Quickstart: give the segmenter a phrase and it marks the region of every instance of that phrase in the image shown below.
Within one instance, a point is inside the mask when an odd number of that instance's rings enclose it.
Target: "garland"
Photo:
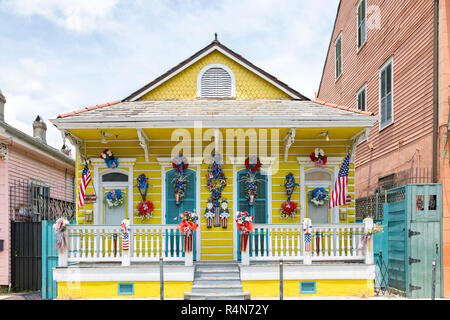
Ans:
[[[315,162],[315,166],[318,167],[322,168],[323,167],[327,164],[327,157],[322,149],[316,148],[315,150],[310,156],[311,161]]]
[[[252,156],[245,159],[245,166],[248,171],[255,172],[259,171],[262,165],[258,157],[254,156]]]
[[[236,221],[237,229],[241,231],[240,234],[240,251],[242,252],[246,252],[247,248],[249,235],[250,233],[254,228],[253,222],[252,222],[254,218],[253,216],[249,216],[248,212],[237,212],[237,216]]]
[[[178,224],[177,228],[183,235],[184,233],[184,251],[185,253],[194,251],[193,250],[193,232],[197,229],[198,225],[197,220],[198,222],[198,216],[194,213],[188,212],[190,211],[184,211],[186,212],[180,214],[178,218],[182,221]]]
[[[183,201],[185,194],[187,183],[186,177],[183,175],[185,171],[188,167],[189,166],[187,160],[184,156],[180,155],[179,155],[173,159],[172,163],[172,167],[178,172],[178,176],[175,180],[174,187],[174,191],[175,195],[176,205],[179,206]]]
[[[300,184],[295,183],[295,178],[293,174],[289,172],[289,174],[285,176],[285,180],[284,184],[286,189],[287,199],[287,201],[282,205],[281,214],[284,218],[295,217],[295,213],[297,212],[298,205],[294,202],[290,201],[292,195],[295,189]]]
[[[118,190],[107,192],[106,194],[105,201],[104,199],[105,204],[107,204],[109,208],[119,207],[123,205],[124,199],[123,195],[120,189],[116,189]]]
[[[207,187],[211,193],[211,198],[210,198],[213,202],[213,208],[206,209],[208,212],[208,217],[210,217],[206,219],[211,219],[211,210],[214,211],[214,226],[216,227],[220,226],[219,201],[222,195],[222,190],[227,186],[226,178],[222,170],[222,163],[223,163],[221,155],[214,155],[210,164],[208,168],[206,177],[207,181]],[[211,221],[207,221],[207,227],[211,227]]]
[[[100,156],[100,158],[104,160],[107,167],[110,168],[117,168],[119,164],[118,162],[118,158],[115,157],[112,152],[108,149],[104,149]]]
[[[62,217],[57,220],[53,226],[55,232],[57,236],[57,240],[55,244],[55,246],[62,254],[67,248],[67,236],[66,231],[67,229],[67,225],[69,225],[69,221]]]

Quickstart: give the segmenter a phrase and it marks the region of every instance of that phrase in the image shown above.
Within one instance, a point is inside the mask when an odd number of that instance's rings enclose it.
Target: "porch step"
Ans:
[[[194,278],[194,282],[192,288],[192,292],[186,292],[184,296],[186,300],[250,300],[250,293],[242,291],[242,284],[240,278],[240,270],[238,264],[234,263],[200,263],[195,265]]]

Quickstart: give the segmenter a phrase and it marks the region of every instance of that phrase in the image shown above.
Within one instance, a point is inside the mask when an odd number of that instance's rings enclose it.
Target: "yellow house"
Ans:
[[[51,121],[77,149],[77,189],[82,188],[83,170],[87,164],[92,180],[86,187],[84,201],[77,208],[77,224],[67,227],[68,249],[60,254],[60,266],[53,271],[58,285],[58,297],[109,298],[160,297],[160,261],[164,263],[164,297],[187,298],[221,298],[224,292],[216,292],[219,286],[233,298],[279,296],[279,260],[288,261],[284,268],[284,296],[373,294],[374,266],[370,258],[370,244],[361,250],[362,236],[369,226],[355,223],[353,150],[376,120],[371,114],[354,109],[313,102],[216,40],[153,81],[122,100],[63,114]],[[348,184],[345,202],[329,209],[336,179],[347,155],[349,155]],[[190,238],[177,228],[179,214],[186,211],[198,214],[198,226]],[[253,218],[254,228],[246,239],[235,222],[239,212],[248,212]],[[128,231],[120,228],[125,218],[130,222]],[[192,251],[188,250],[188,239],[192,239]]]

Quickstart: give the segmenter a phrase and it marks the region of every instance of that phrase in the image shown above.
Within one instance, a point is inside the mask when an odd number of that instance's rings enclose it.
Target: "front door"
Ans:
[[[312,224],[328,224],[330,221],[329,207],[328,209],[329,202],[325,199],[319,199],[322,197],[317,195],[321,191],[325,190],[329,195],[330,191],[330,186],[306,186],[307,198],[306,196],[307,201],[306,210],[306,216],[311,219]],[[313,196],[316,195],[316,198]]]
[[[127,188],[113,187],[103,187],[103,203],[104,213],[103,211],[104,218],[103,220],[105,225],[121,225],[123,219],[127,218]],[[119,193],[121,199],[116,199]]]

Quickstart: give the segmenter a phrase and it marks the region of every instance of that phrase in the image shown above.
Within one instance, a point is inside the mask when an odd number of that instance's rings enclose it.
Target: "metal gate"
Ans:
[[[41,289],[41,273],[42,269],[41,243],[41,222],[12,222],[11,225],[11,257],[11,286],[14,291],[37,291]]]
[[[386,191],[385,203],[383,205],[383,218],[381,222],[384,227],[384,233],[374,237],[375,260],[377,265],[375,285],[376,294],[382,294],[387,291],[393,293],[412,298],[426,298],[441,297],[443,292],[442,269],[442,186],[438,184],[415,184],[393,189]]]

